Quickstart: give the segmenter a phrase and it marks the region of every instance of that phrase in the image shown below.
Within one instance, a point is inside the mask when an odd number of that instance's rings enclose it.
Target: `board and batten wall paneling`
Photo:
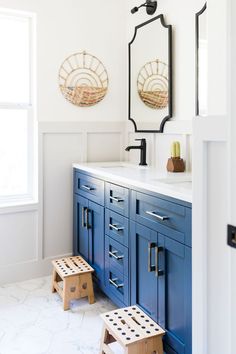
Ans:
[[[104,161],[117,161],[122,160],[123,148],[124,125],[121,123],[109,123],[105,122],[87,123],[65,123],[59,122],[58,124],[52,123],[40,123],[40,140],[41,150],[40,159],[43,163],[40,169],[42,172],[41,190],[40,194],[42,234],[43,243],[42,252],[43,259],[51,259],[60,256],[68,255],[72,253],[72,226],[73,196],[72,163],[91,161],[95,162]]]
[[[89,158],[96,162],[108,160],[123,160],[125,129],[124,122],[93,122],[89,123],[81,122],[41,122],[38,126],[39,134],[38,138],[39,144],[39,203],[32,205],[6,208],[0,209],[0,285],[51,274],[51,259],[62,257],[72,253],[72,213],[73,209],[72,180],[72,162],[86,162]],[[95,153],[99,143],[99,155]]]
[[[73,134],[61,133],[57,134],[45,133],[43,139],[43,179],[43,186],[44,184],[43,195],[43,254],[45,258],[66,254],[71,254],[72,250],[72,204],[73,200],[72,193],[72,161],[82,161],[82,134]]]
[[[37,210],[28,210],[30,211],[1,214],[0,215],[0,267],[7,267],[13,264],[25,263],[37,260],[38,256],[37,238],[38,218],[37,214]]]
[[[122,140],[123,139],[121,133],[89,133],[87,139],[87,162],[102,161],[119,161],[122,159],[123,153],[121,150]]]
[[[0,209],[0,285],[38,276],[44,272],[43,265],[40,265],[40,272],[39,274],[40,254],[38,227],[38,209],[37,205],[30,205],[26,206],[19,206],[14,208],[8,207]]]

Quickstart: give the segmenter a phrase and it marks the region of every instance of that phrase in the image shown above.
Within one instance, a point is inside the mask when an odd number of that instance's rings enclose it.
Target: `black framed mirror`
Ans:
[[[207,54],[207,3],[205,3],[203,7],[196,15],[196,116],[206,116],[208,111],[207,104],[207,91],[208,89],[207,80],[208,63]]]
[[[134,123],[135,132],[163,132],[166,121],[172,117],[172,30],[172,26],[165,23],[164,17],[162,14],[154,18],[135,27],[134,35],[129,45],[129,103],[128,118]]]

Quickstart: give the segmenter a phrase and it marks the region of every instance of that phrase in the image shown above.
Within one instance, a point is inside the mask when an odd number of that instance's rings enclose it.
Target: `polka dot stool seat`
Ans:
[[[72,299],[76,299],[84,297],[88,297],[89,303],[92,304],[94,303],[94,295],[92,279],[92,273],[94,270],[83,258],[79,256],[70,257],[59,259],[52,261],[53,267],[52,292],[57,292],[62,297],[64,310],[68,310],[70,307],[70,302]],[[62,288],[60,285],[61,281],[63,284]]]
[[[101,342],[101,354],[109,354],[116,353],[118,349],[116,344],[119,344],[120,348],[119,353],[122,352],[125,354],[163,354],[163,344],[162,339],[165,331],[149,317],[137,306],[132,306],[130,307],[124,308],[109,312],[101,315],[104,322],[104,327]],[[116,352],[112,349],[116,347]]]

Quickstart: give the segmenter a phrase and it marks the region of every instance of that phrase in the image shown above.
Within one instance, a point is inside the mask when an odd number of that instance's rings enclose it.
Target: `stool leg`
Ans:
[[[100,354],[105,354],[104,349],[103,351],[103,346],[104,344],[108,344],[109,342],[109,333],[105,326],[104,325],[101,339]]]
[[[163,345],[162,336],[159,336],[156,338],[155,349],[157,352],[157,354],[163,354]]]
[[[62,295],[63,301],[63,309],[66,310],[70,309],[70,303],[69,288],[70,284],[69,279],[66,279],[66,277],[63,281],[63,297]]]
[[[94,295],[93,284],[92,279],[92,275],[91,273],[87,275],[87,284],[88,298],[89,304],[93,304],[95,302]]]
[[[138,342],[140,343],[135,343],[127,346],[125,350],[125,354],[153,354],[150,352],[151,353],[147,353],[146,349],[146,345],[145,342]]]
[[[53,268],[52,283],[52,293],[56,292],[56,290],[54,286],[54,282],[56,281],[57,277],[57,273],[55,269],[56,268]]]

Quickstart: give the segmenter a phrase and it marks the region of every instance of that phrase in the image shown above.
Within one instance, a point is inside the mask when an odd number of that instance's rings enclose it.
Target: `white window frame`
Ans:
[[[28,192],[25,194],[6,196],[0,196],[0,207],[38,203],[38,160],[37,137],[36,103],[36,14],[34,13],[2,8],[0,6],[0,14],[14,17],[27,19],[29,22],[29,34],[30,56],[30,64],[29,73],[30,81],[29,85],[30,89],[29,96],[29,103],[7,103],[0,102],[0,109],[7,109],[26,110],[28,114],[28,169],[27,173],[28,177]]]

